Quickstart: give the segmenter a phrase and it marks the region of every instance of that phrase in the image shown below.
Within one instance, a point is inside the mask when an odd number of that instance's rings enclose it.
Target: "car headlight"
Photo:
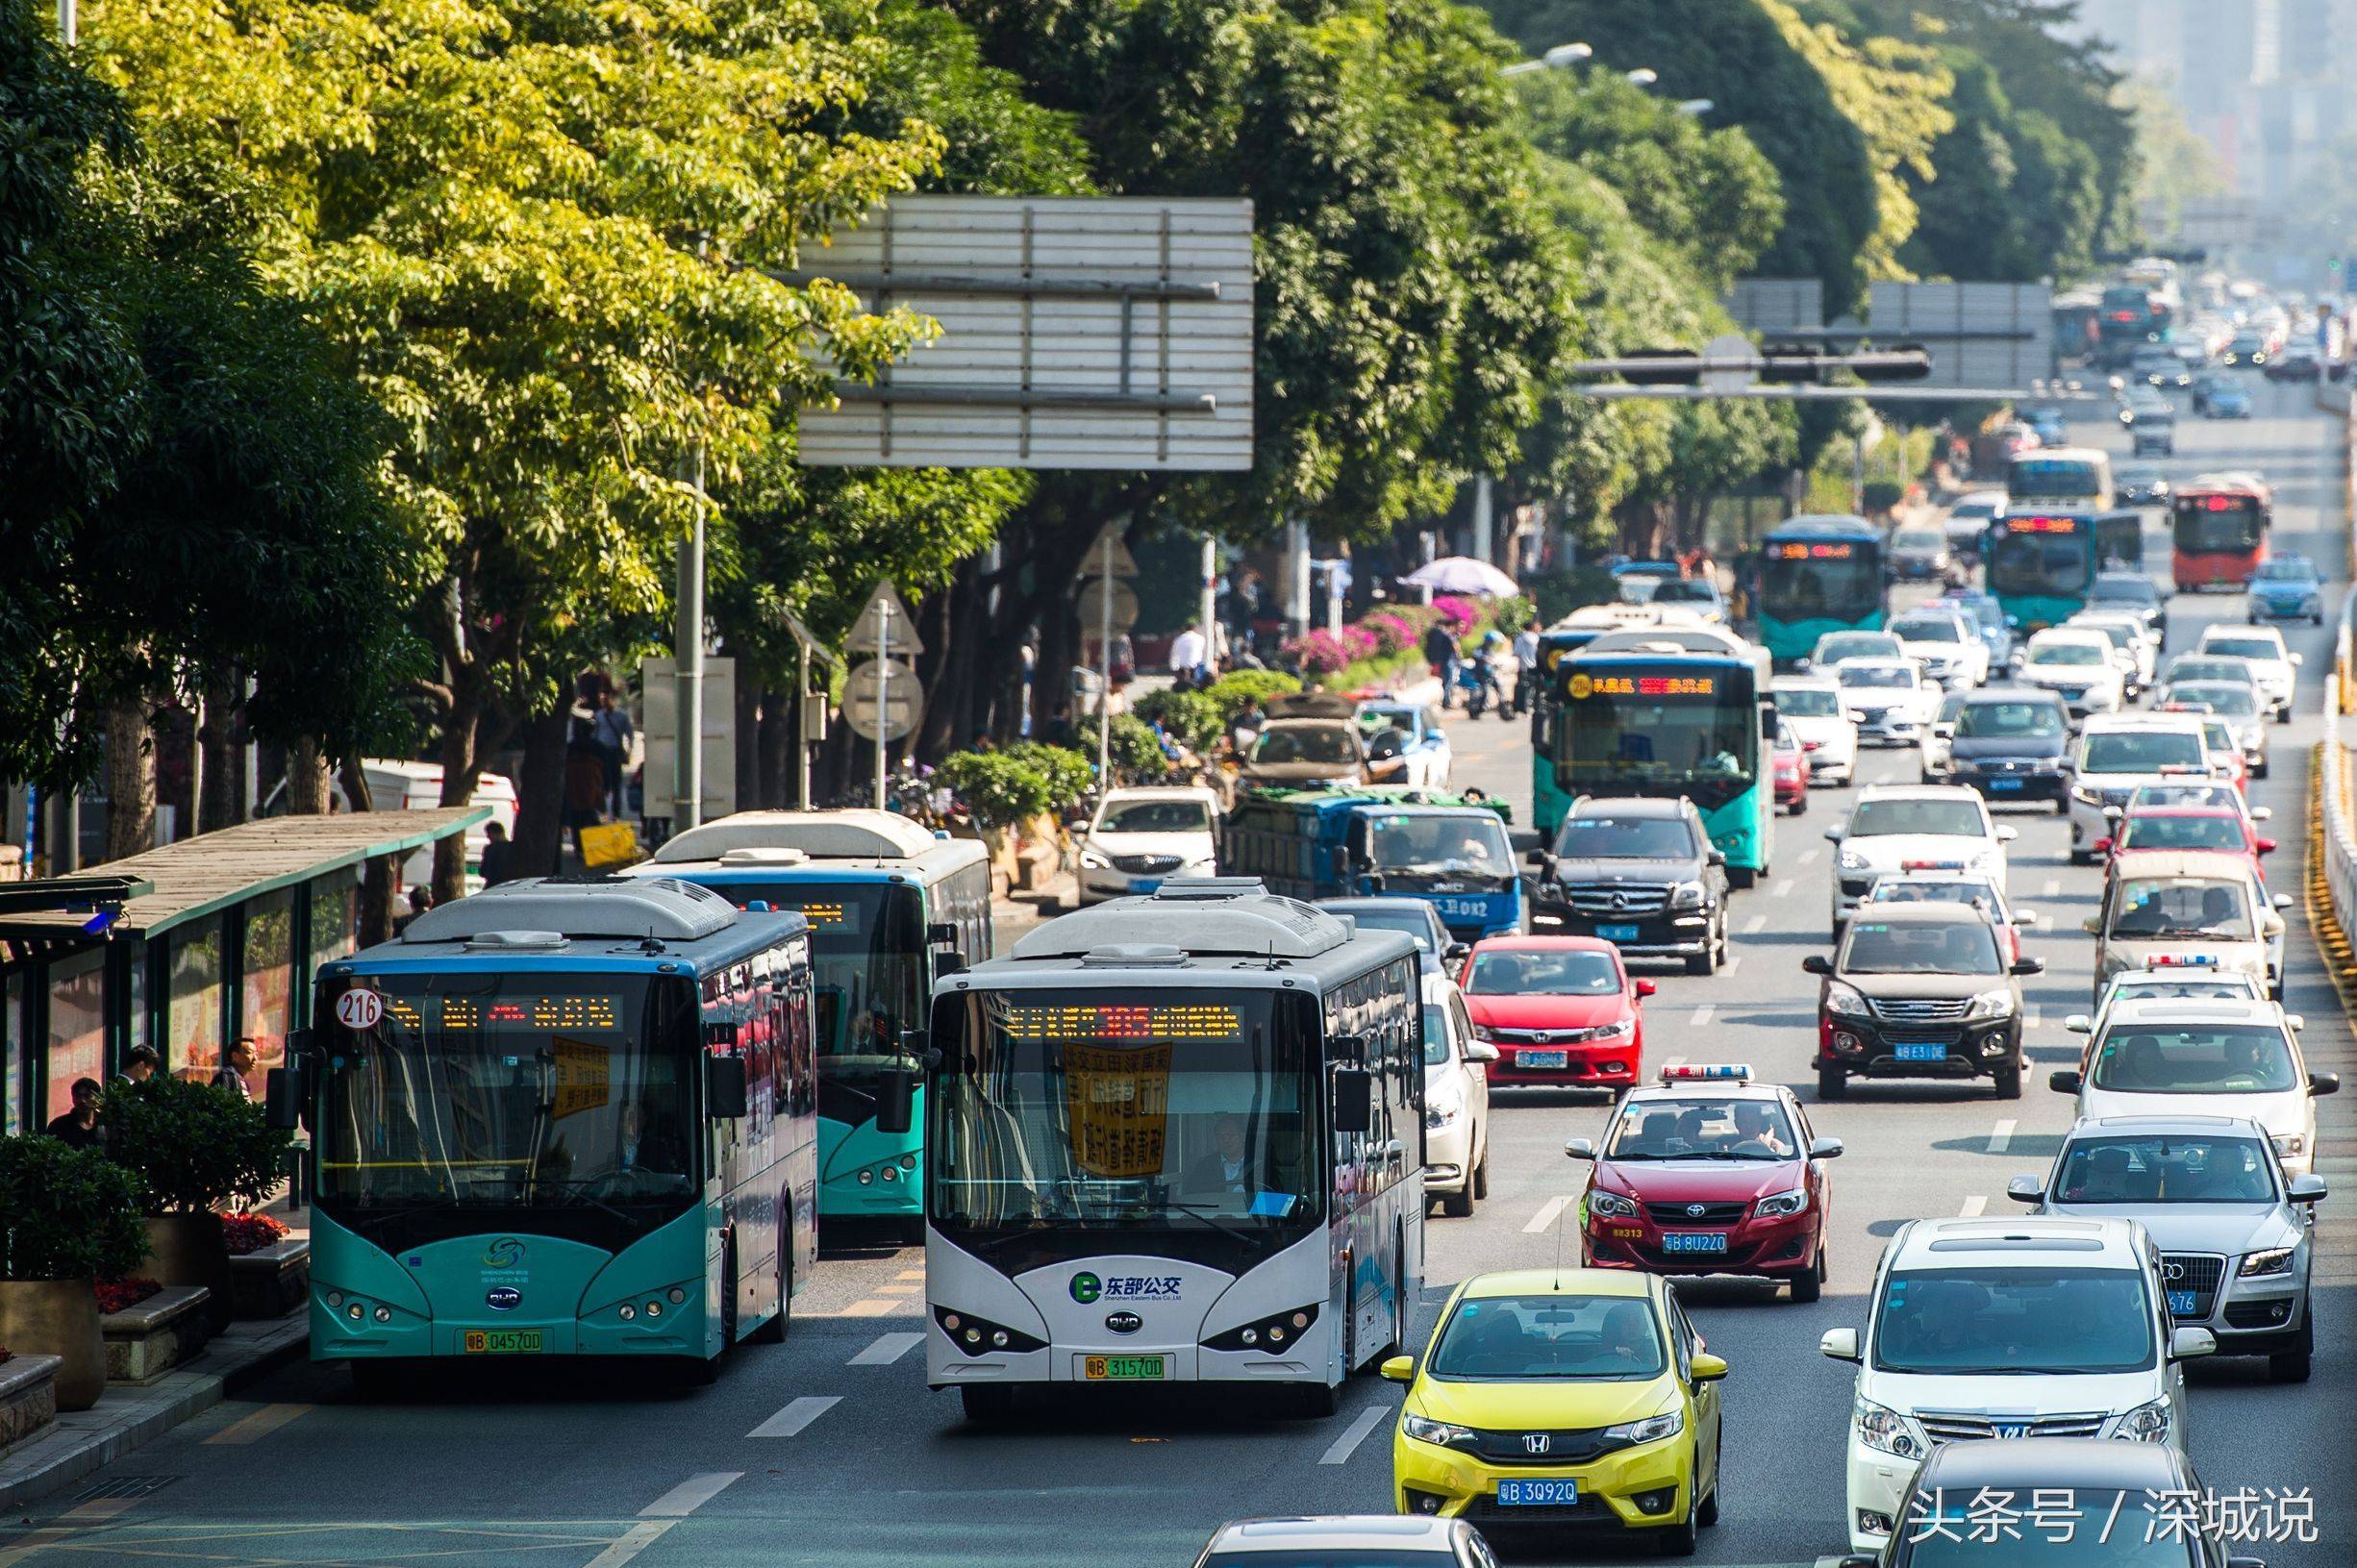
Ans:
[[[2070,790],[2071,798],[2079,803],[2099,809],[2104,804],[2099,790],[2074,784]]]
[[[1475,1039],[1495,1044],[1498,1038],[1496,1032],[1490,1026],[1476,1022],[1472,1027],[1472,1033]]]
[[[1842,871],[1850,872],[1864,871],[1869,868],[1869,861],[1864,854],[1858,851],[1845,849],[1840,854],[1839,866]]]
[[[1697,882],[1680,883],[1673,888],[1670,901],[1673,908],[1698,908],[1705,903],[1706,891],[1703,883]]]
[[[2166,1443],[2171,1439],[2172,1418],[2169,1401],[2155,1400],[2131,1410],[2120,1418],[2114,1434],[2116,1438],[2150,1443]]]
[[[2289,1273],[2295,1251],[2294,1246],[2251,1253],[2244,1257],[2238,1271],[2239,1277],[2249,1278],[2285,1275]]]
[[[1856,1399],[1853,1411],[1853,1430],[1859,1441],[1868,1448],[1908,1459],[1919,1459],[1928,1453],[1928,1441],[1918,1433],[1912,1419],[1889,1407],[1860,1397]]]
[[[1401,1430],[1406,1435],[1416,1440],[1439,1446],[1470,1449],[1476,1445],[1478,1434],[1474,1429],[1436,1420],[1413,1413],[1402,1415]]]
[[[2287,1134],[2274,1136],[2271,1140],[2278,1156],[2299,1156],[2305,1153],[2305,1140],[2303,1134]]]
[[[1108,857],[1094,850],[1083,850],[1080,859],[1080,863],[1084,869],[1103,870],[1111,868],[1111,862]]]
[[[1993,989],[1975,995],[1968,1005],[1966,1015],[1967,1021],[1983,1021],[2007,1017],[2015,1011],[2015,1004],[2012,992],[2007,989]]]
[[[1461,1101],[1452,1100],[1447,1102],[1436,1101],[1428,1104],[1424,1124],[1428,1130],[1442,1130],[1453,1124],[1463,1112],[1464,1108]]]
[[[1828,1012],[1836,1015],[1855,1017],[1870,1016],[1870,1008],[1859,990],[1846,983],[1836,981],[1829,983],[1826,988],[1824,1005]]]
[[[1762,1218],[1784,1217],[1799,1213],[1807,1207],[1808,1196],[1806,1187],[1797,1187],[1788,1191],[1772,1194],[1760,1200],[1757,1206],[1757,1214]]]
[[[1637,1212],[1637,1205],[1633,1200],[1617,1194],[1598,1189],[1590,1192],[1588,1205],[1591,1215],[1618,1218],[1633,1218]]]
[[[1603,1436],[1631,1444],[1648,1443],[1676,1435],[1684,1430],[1683,1408],[1674,1408],[1651,1417],[1609,1427],[1604,1431]]]
[[[1555,1036],[1567,1043],[1584,1043],[1623,1037],[1633,1033],[1633,1020],[1624,1018],[1606,1024],[1569,1032]]]

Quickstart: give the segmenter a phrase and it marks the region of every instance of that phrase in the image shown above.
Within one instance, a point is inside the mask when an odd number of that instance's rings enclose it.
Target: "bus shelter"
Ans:
[[[311,977],[317,965],[361,946],[364,910],[386,925],[401,858],[485,820],[489,806],[419,810],[279,817],[203,834],[51,883],[0,885],[0,1061],[6,1076],[0,1132],[34,1131],[70,1108],[73,1082],[117,1074],[130,1050],[149,1046],[175,1075],[212,1081],[223,1073],[226,1047],[240,1038],[253,1041],[256,1058],[241,1079],[258,1099],[269,1067],[284,1064],[288,1033],[307,1026]]]

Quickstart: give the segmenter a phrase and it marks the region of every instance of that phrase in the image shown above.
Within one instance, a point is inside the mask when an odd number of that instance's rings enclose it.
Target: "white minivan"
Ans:
[[[2170,1324],[2158,1250],[2141,1225],[2127,1219],[2034,1217],[1918,1219],[1901,1227],[1877,1264],[1867,1327],[1827,1330],[1819,1343],[1824,1356],[1858,1364],[1846,1457],[1846,1523],[1853,1552],[1876,1552],[1887,1546],[1914,1472],[1939,1445],[1962,1440],[2055,1436],[2185,1444],[2187,1406],[2181,1361],[2215,1352],[2211,1331]]]

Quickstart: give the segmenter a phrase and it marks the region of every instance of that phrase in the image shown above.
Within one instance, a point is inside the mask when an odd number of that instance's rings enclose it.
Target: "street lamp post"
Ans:
[[[1520,62],[1502,67],[1499,74],[1510,77],[1534,73],[1545,69],[1567,68],[1591,59],[1593,52],[1591,46],[1582,41],[1555,46],[1545,51],[1539,59]]]
[[[1642,87],[1650,87],[1659,82],[1659,72],[1650,67],[1640,67],[1624,72],[1625,81]]]

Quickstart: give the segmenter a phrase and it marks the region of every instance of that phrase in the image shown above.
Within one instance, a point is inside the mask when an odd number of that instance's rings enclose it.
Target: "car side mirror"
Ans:
[[[1811,955],[1804,958],[1802,967],[1806,973],[1820,976],[1829,976],[1834,972],[1832,959],[1824,955]]]
[[[1379,1374],[1384,1380],[1405,1384],[1413,1381],[1416,1372],[1416,1360],[1412,1356],[1401,1355],[1386,1358],[1379,1366]]]
[[[2092,1033],[2093,1021],[2090,1015],[2074,1013],[2067,1016],[2063,1023],[2067,1032],[2083,1034]]]
[[[2082,1089],[2083,1074],[2076,1070],[2058,1070],[2051,1073],[2048,1080],[2050,1089],[2056,1092],[2075,1095]]]
[[[2262,822],[2270,820],[2272,815],[2271,808],[2264,806],[2249,809],[2249,814],[2254,822]]]
[[[1995,830],[1995,837],[1999,843],[2009,843],[2015,841],[2018,835],[2018,830],[2011,826],[1998,826]]]
[[[2107,807],[2103,808],[2102,814],[2105,820],[2116,824],[2121,821],[2125,815],[2123,807]]]
[[[1471,956],[1471,948],[1469,944],[1460,943],[1450,943],[1443,951],[1443,962],[1450,964],[1459,964]]]
[[[1846,831],[1845,826],[1839,824],[1829,826],[1823,830],[1823,836],[1827,841],[1839,842],[1845,836]]]
[[[293,1130],[300,1125],[302,1106],[302,1079],[299,1067],[286,1066],[268,1069],[265,1080],[265,1118],[267,1126],[275,1130]]]
[[[735,1120],[744,1118],[748,1113],[748,1078],[744,1058],[738,1057],[707,1057],[705,1060],[706,1110],[712,1120]]]
[[[1820,1338],[1819,1346],[1820,1354],[1830,1358],[1856,1363],[1862,1360],[1859,1331],[1854,1328],[1835,1328],[1824,1332]]]
[[[1939,723],[1934,725],[1931,732],[1934,737],[1943,740],[1953,740],[1956,734],[1956,725],[1952,723]]]
[[[2007,1196],[2017,1202],[2028,1205],[2036,1205],[2044,1201],[2044,1193],[2041,1179],[2033,1175],[2017,1175],[2008,1182]]]
[[[2340,1087],[2340,1080],[2337,1073],[2323,1072],[2309,1074],[2308,1086],[2311,1096],[2320,1097],[2337,1093]]]
[[[1842,1139],[1830,1137],[1820,1137],[1812,1141],[1808,1150],[1808,1157],[1813,1159],[1827,1159],[1839,1157],[1844,1153],[1845,1146]]]
[[[2304,664],[2304,656],[2298,652],[2291,652],[2288,656],[2288,662],[2294,666],[2300,666]]]
[[[1691,1381],[1696,1384],[1720,1381],[1728,1375],[1729,1367],[1724,1358],[1712,1353],[1698,1352],[1691,1357]]]
[[[2010,967],[2010,974],[2018,977],[2042,975],[2045,970],[2045,964],[2043,958],[2032,957],[2026,957],[2015,960]]]
[[[1658,993],[1658,983],[1649,979],[1639,978],[1634,981],[1633,989],[1636,996],[1642,999],[1653,996]]]
[[[2278,910],[2288,910],[2293,907],[2294,901],[2290,894],[2276,894],[2271,897],[2270,902],[2273,908]]]
[[[1465,1059],[1471,1062],[1485,1064],[1498,1062],[1501,1058],[1501,1054],[1495,1045],[1486,1041],[1475,1040],[1467,1042],[1465,1050]]]
[[[2102,923],[2098,916],[2089,916],[2082,920],[2082,931],[2091,935],[2101,935]]]
[[[1709,865],[1722,867],[1726,865],[1727,859],[1724,852],[1716,848],[1712,848],[1707,852],[1706,860]]]
[[[1580,1160],[1592,1160],[1596,1157],[1592,1141],[1584,1137],[1576,1137],[1567,1140],[1565,1145],[1565,1153],[1567,1157]]]
[[[2286,925],[2280,913],[2269,912],[2260,921],[2260,930],[2263,937],[2270,939],[2284,935]]]
[[[1364,1134],[1370,1130],[1372,1123],[1372,1077],[1367,1068],[1356,1066],[1342,1066],[1335,1069],[1332,1089],[1334,1130],[1341,1133]]]
[[[2091,848],[2094,854],[2107,856],[2112,852],[2114,845],[2114,839],[2107,835],[2094,840]]]
[[[2327,1195],[2327,1184],[2324,1178],[2312,1174],[2305,1174],[2292,1180],[2287,1189],[2287,1195],[2292,1202],[2301,1204],[2312,1204],[2319,1201]]]
[[[2289,1014],[2284,1015],[2285,1026],[2296,1033],[2304,1030],[2307,1021],[2304,1015]]]
[[[2255,840],[2255,850],[2258,855],[2264,856],[2273,854],[2278,847],[2277,842],[2271,838],[2260,837]]]
[[[2173,1361],[2199,1358],[2213,1355],[2218,1348],[2216,1337],[2209,1329],[2193,1326],[2180,1326],[2172,1331],[2169,1342],[2169,1356]]]

